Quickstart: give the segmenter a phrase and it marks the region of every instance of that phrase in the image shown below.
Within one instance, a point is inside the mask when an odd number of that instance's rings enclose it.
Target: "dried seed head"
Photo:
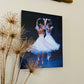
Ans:
[[[23,29],[15,27],[13,28],[12,28],[10,32],[9,37],[13,39],[17,39],[17,40],[21,38],[22,33],[26,32],[25,31],[23,27],[21,28]]]
[[[6,47],[4,43],[3,45],[0,46],[0,51],[4,52]]]
[[[19,22],[19,18],[17,17],[19,17],[17,13],[8,12],[5,18],[7,23],[9,23],[15,26],[18,26],[20,21]]]
[[[11,39],[17,38],[16,37],[17,34],[14,33],[10,33],[10,35],[9,35]]]
[[[0,29],[0,36],[5,37],[7,36],[8,32],[7,33],[7,28],[6,27],[8,26],[1,24]]]
[[[33,60],[28,60],[30,61],[27,60],[28,65],[27,63],[26,66],[27,70],[28,69],[30,73],[35,73],[36,69],[40,67],[38,67],[38,62]]]
[[[13,50],[15,54],[20,54],[26,52],[26,50],[25,45],[26,41],[20,41],[22,40],[18,41],[14,43],[13,44]]]
[[[5,47],[3,47],[5,46],[1,47],[1,51],[5,52],[3,51],[5,51]]]
[[[20,47],[18,47],[15,51],[14,49],[14,53],[17,54],[21,54],[21,50],[22,51]]]
[[[34,41],[31,37],[29,40],[28,38],[26,45],[24,46],[28,49],[26,50],[31,50],[33,48],[32,45],[34,42]]]

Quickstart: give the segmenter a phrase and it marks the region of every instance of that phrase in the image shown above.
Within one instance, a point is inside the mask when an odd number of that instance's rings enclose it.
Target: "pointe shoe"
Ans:
[[[47,60],[49,61],[50,57],[51,56],[47,56]]]
[[[40,60],[38,56],[38,62]]]
[[[43,65],[43,60],[42,63]]]

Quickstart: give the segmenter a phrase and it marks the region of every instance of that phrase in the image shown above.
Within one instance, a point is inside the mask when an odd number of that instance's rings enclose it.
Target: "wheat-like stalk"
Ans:
[[[17,84],[18,78],[20,73],[20,69],[22,64],[23,59],[25,55],[25,52],[22,56],[22,57],[19,70],[18,71],[16,79],[15,84]]]
[[[33,44],[34,40],[30,38],[28,41],[26,38],[25,49],[27,50],[31,50],[33,47],[30,46]],[[16,79],[15,84],[17,84],[18,78],[20,73],[20,69],[19,68]],[[20,62],[20,67],[21,69],[22,62],[25,55],[25,52],[22,56],[21,63]]]
[[[17,63],[17,58],[21,53],[26,52],[26,48],[25,47],[26,41],[21,41],[23,42],[18,42],[21,44],[15,43],[17,44],[16,47],[14,46],[13,50],[16,56],[15,63],[14,64],[13,71],[12,75],[11,84],[13,84],[13,79],[15,71],[16,61]]]
[[[1,83],[3,84],[3,79],[4,81],[3,77],[4,67],[4,54],[5,48],[5,44],[1,43],[0,50],[2,52],[0,52],[2,56],[2,61],[1,74]]]
[[[2,84],[4,83],[4,73],[3,75],[4,71],[4,56],[5,46],[4,42],[3,42],[5,37],[7,37],[7,31],[6,26],[8,25],[1,24],[0,29],[1,42],[0,50],[2,54],[1,53],[2,57],[2,63],[1,72],[2,70],[1,76],[1,80]]]
[[[3,38],[6,37],[7,37],[8,32],[7,31],[7,23],[6,25],[2,24],[1,23],[0,30],[1,42],[2,40],[1,44],[3,42]]]
[[[17,53],[16,56],[13,69],[12,75],[11,84],[13,84],[13,80],[15,69],[16,64],[18,55]]]
[[[30,38],[30,40],[28,37],[28,40],[23,38],[21,40],[21,36],[25,34],[24,25],[21,29],[20,24],[20,22],[18,18],[18,14],[16,13],[8,12],[5,16],[5,23],[2,24],[1,22],[0,34],[1,40],[0,50],[2,53],[2,58],[3,56],[2,61],[3,61],[2,66],[2,72],[1,77],[2,81],[1,79],[1,84],[5,84],[5,76],[6,64],[7,58],[9,54],[10,51],[12,50],[15,55],[15,60],[12,74],[11,83],[12,84],[13,84],[13,80],[15,71],[15,68],[18,56],[21,56],[19,55],[23,54],[22,57],[21,63],[20,64],[20,68],[22,63],[22,62],[25,55],[25,53],[27,50],[31,50],[34,46],[31,45],[34,43],[34,40]],[[27,69],[28,68],[29,74],[26,79],[24,83],[25,84],[26,84],[26,83],[32,73],[33,74],[35,72],[38,64],[38,62],[30,61],[28,61],[28,66],[26,64]],[[18,73],[16,79],[15,84],[17,84],[18,79],[20,71],[20,70],[19,68]],[[6,37],[6,43],[3,45],[4,42],[3,42]],[[15,40],[15,44],[14,42]]]
[[[20,25],[20,19],[18,13],[14,13],[10,11],[8,12],[7,13],[4,18],[5,18],[5,22],[9,24],[12,24],[13,26],[18,28]]]
[[[18,21],[16,18],[17,18],[17,14],[14,14],[10,12],[8,13],[7,14],[5,19],[6,21],[9,25],[8,29],[8,33],[6,45],[5,53],[4,57],[5,57],[4,65],[4,69],[3,72],[4,70],[3,75],[4,80],[2,81],[4,81],[3,84],[5,84],[5,75],[6,63],[7,57],[9,52],[14,38],[13,34],[11,34],[11,29],[14,28],[15,24],[16,26]]]
[[[25,84],[26,84],[26,83],[28,80],[31,74],[32,73],[29,73],[24,83]]]
[[[27,60],[28,62],[28,64],[25,64],[27,69],[28,69],[29,73],[24,82],[24,84],[26,84],[26,83],[31,75],[32,74],[34,74],[37,70],[39,67],[38,65],[38,61],[31,60]],[[40,70],[38,70],[38,71],[39,71]]]

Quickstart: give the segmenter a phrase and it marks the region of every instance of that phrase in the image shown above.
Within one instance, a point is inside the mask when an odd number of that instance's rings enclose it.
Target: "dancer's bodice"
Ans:
[[[47,27],[46,34],[46,35],[50,35],[52,30],[48,28]]]
[[[43,29],[39,29],[38,32],[38,34],[44,34],[44,30]]]
[[[44,34],[39,34],[39,37],[44,38]]]

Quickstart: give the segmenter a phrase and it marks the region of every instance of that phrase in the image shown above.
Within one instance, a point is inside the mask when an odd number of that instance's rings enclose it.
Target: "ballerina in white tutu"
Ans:
[[[48,43],[44,37],[44,29],[45,25],[39,24],[38,26],[38,21],[42,18],[38,18],[40,19],[37,19],[36,23],[36,27],[35,28],[37,31],[39,36],[32,46],[34,48],[30,51],[33,53],[37,55],[38,55],[38,62],[39,60],[39,56],[41,53],[42,57],[42,65],[43,63],[43,54],[51,51],[51,49],[52,45],[51,47],[49,43],[48,45]],[[46,19],[45,22],[43,23],[46,23]]]
[[[46,25],[46,33],[45,40],[53,47],[51,48],[52,50],[53,51],[59,50],[60,46],[61,45],[57,43],[53,37],[52,38],[51,32],[53,28],[52,23],[50,19],[48,19],[46,20],[50,22]],[[47,53],[47,59],[49,62],[49,60],[51,56],[51,51]]]

